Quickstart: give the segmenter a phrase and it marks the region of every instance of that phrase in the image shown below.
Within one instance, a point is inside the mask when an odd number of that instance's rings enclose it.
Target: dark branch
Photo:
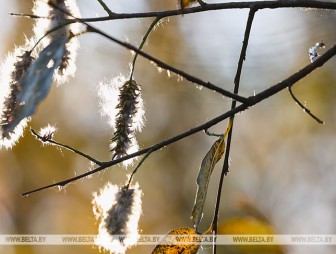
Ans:
[[[67,20],[67,24],[73,22],[79,22],[87,26],[87,32],[93,32],[99,34],[108,39],[124,47],[133,51],[147,59],[155,63],[160,67],[164,69],[168,70],[192,82],[209,89],[217,92],[225,96],[238,101],[242,103],[246,102],[246,98],[232,93],[215,85],[214,85],[209,82],[205,82],[200,79],[185,72],[181,70],[171,66],[164,62],[144,52],[140,49],[128,43],[122,41],[109,35],[101,30],[92,26],[85,22],[81,19],[74,17],[71,13],[67,12],[60,8],[56,5],[51,2],[48,2],[49,5],[65,13],[75,19],[73,20]],[[156,20],[162,19],[158,17]]]
[[[229,161],[230,151],[232,136],[234,120],[234,114],[230,119],[231,128],[230,129],[228,135],[225,153],[223,166],[219,183],[214,214],[212,224],[212,228],[215,235],[217,234],[218,219],[220,203],[223,184],[225,175],[229,172]],[[234,94],[238,94],[239,89],[240,85],[240,80],[243,64],[246,57],[246,53],[248,45],[251,29],[253,22],[254,17],[257,10],[252,8],[249,13],[247,21],[240,57],[238,63],[237,71],[234,80]],[[236,102],[237,101],[233,100],[231,106],[232,111],[236,106]],[[213,253],[216,254],[216,250],[217,246],[214,241],[213,248]]]
[[[97,0],[99,3],[107,13],[109,16],[113,16],[115,13],[111,11],[108,7],[104,2],[105,1],[100,0]]]
[[[184,14],[184,15],[205,12],[218,10],[235,9],[249,9],[253,8],[256,10],[268,9],[285,8],[308,8],[336,10],[336,3],[332,2],[315,1],[307,0],[282,0],[280,1],[258,1],[236,2],[217,3],[213,4],[207,3],[206,5],[189,8],[174,10],[156,12],[136,13],[116,13],[110,16],[93,18],[84,18],[77,21],[82,22],[95,22],[122,19],[147,18],[158,17],[162,18],[176,16]]]
[[[119,39],[115,38],[96,28],[88,24],[86,24],[89,32],[94,32],[101,35],[106,38],[128,49],[132,50],[143,57],[157,64],[157,66],[170,71],[186,79],[191,82],[217,92],[223,95],[232,99],[234,99],[242,103],[246,102],[247,98],[232,93],[208,82],[206,82],[181,70],[169,65],[166,63],[140,50],[136,47],[128,43],[119,40]]]
[[[37,139],[43,143],[49,143],[56,146],[64,148],[79,155],[83,157],[100,166],[101,164],[102,166],[102,162],[97,160],[90,156],[74,148],[64,144],[58,142],[50,138],[43,137],[37,133],[34,129],[30,129],[30,130],[33,135]]]
[[[290,94],[293,99],[303,110],[305,112],[309,115],[316,121],[320,124],[324,124],[324,122],[316,116],[306,107],[297,99],[292,90],[292,86],[289,86],[288,89],[290,93]]]
[[[213,4],[207,3],[206,5],[182,9],[155,12],[135,13],[114,13],[112,12],[109,16],[92,18],[84,18],[72,20],[72,22],[97,22],[115,20],[126,19],[147,18],[151,18],[155,17],[162,18],[175,16],[199,13],[218,10],[237,9],[249,9],[253,8],[257,10],[267,9],[286,8],[307,8],[336,10],[336,3],[332,2],[317,1],[305,0],[283,0],[279,1],[257,1],[235,2],[217,3]],[[10,13],[10,15],[14,15],[33,18],[40,18],[40,17],[29,15],[31,14],[20,14]]]
[[[136,152],[118,159],[106,162],[103,162],[101,166],[85,173],[69,179],[51,184],[31,191],[26,192],[22,194],[24,196],[45,189],[53,187],[58,186],[62,187],[72,182],[77,180],[88,176],[101,171],[107,168],[117,164],[123,161],[140,155],[145,154],[152,150],[153,152],[163,148],[169,145],[194,134],[198,132],[203,131],[215,125],[220,122],[233,116],[251,107],[270,97],[294,84],[303,78],[316,69],[320,67],[334,56],[336,55],[336,45],[335,45],[327,51],[314,62],[308,65],[299,71],[292,75],[286,79],[255,95],[248,98],[246,103],[242,104],[231,110],[199,126],[198,126],[176,136]]]

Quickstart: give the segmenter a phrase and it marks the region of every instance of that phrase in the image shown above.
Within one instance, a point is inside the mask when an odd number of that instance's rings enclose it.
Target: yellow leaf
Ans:
[[[176,228],[178,229],[171,230],[164,238],[160,244],[156,246],[152,253],[153,254],[182,254],[180,253],[187,254],[195,254],[199,251],[200,244],[190,244],[191,242],[195,243],[196,242],[200,242],[199,234],[197,234],[195,230],[191,228]]]
[[[210,149],[203,159],[201,165],[199,173],[197,179],[197,184],[198,186],[197,191],[191,217],[195,228],[197,229],[202,217],[204,204],[206,197],[208,186],[210,179],[210,177],[216,164],[222,157],[224,153],[225,147],[224,136],[223,136],[215,142]]]
[[[180,1],[180,5],[181,9],[183,9],[188,6],[194,2],[198,1],[196,0],[178,0]]]

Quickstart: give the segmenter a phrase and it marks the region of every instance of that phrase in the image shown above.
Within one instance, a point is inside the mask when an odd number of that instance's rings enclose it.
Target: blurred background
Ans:
[[[336,116],[335,103],[336,89],[335,58],[295,85],[293,89],[298,98],[324,121],[326,125],[319,125],[296,105],[286,90],[236,116],[233,136],[230,172],[225,179],[220,212],[220,229],[222,233],[235,233],[238,225],[249,233],[260,233],[258,227],[249,226],[251,221],[264,223],[276,234],[336,234]],[[27,127],[25,135],[13,149],[0,151],[0,234],[96,234],[98,225],[92,212],[92,193],[98,190],[108,181],[122,186],[127,179],[125,168],[115,166],[91,177],[72,183],[64,189],[45,190],[22,198],[20,193],[83,173],[92,167],[88,161],[67,151],[48,146],[44,147],[30,135]],[[97,88],[99,81],[112,79],[120,74],[128,76],[131,56],[129,51],[95,34],[81,36],[76,77],[61,87],[54,86],[46,100],[41,103],[30,124],[33,128],[38,129],[50,123],[58,128],[55,139],[85,152],[101,160],[110,160],[109,143],[112,133],[106,119],[100,115]],[[233,90],[233,81],[241,48],[248,10],[223,10],[168,18],[152,33],[144,50],[171,65],[228,90]],[[334,11],[301,9],[258,10],[253,24],[247,55],[242,74],[240,95],[248,96],[263,90],[283,79],[309,63],[308,49],[322,40],[328,49],[336,43],[334,29],[336,16]],[[143,213],[139,227],[143,234],[164,234],[177,227],[192,226],[190,216],[196,190],[196,179],[201,161],[215,139],[201,132],[152,154],[135,176],[143,191]],[[229,99],[206,89],[201,89],[186,81],[179,81],[176,76],[161,72],[151,63],[139,57],[134,77],[141,86],[146,110],[146,127],[137,137],[141,149],[197,126],[228,110],[231,103]],[[3,62],[7,54],[32,34],[33,21],[23,18],[15,18],[8,13],[31,13],[32,1],[2,1],[0,12],[3,27],[0,31],[0,57]],[[93,24],[112,35],[135,45],[139,44],[152,19],[133,19]],[[108,0],[108,4],[114,12],[139,12],[177,9],[177,1],[139,0]],[[12,254],[73,253],[91,254],[100,251],[94,246],[0,246],[0,253]],[[270,249],[247,249],[230,246],[222,249],[226,253],[335,253],[336,246],[292,246]],[[201,228],[205,230],[211,223],[222,162],[218,162],[211,179]],[[83,17],[97,17],[106,15],[96,0],[77,0]],[[127,253],[150,253],[154,246],[138,246]],[[228,122],[223,122],[210,130],[222,133]],[[210,247],[204,247],[199,253],[210,253]]]

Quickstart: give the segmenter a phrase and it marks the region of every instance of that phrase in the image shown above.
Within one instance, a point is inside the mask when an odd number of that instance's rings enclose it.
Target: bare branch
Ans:
[[[157,64],[157,66],[170,71],[184,78],[193,83],[197,84],[206,88],[217,92],[225,96],[243,103],[248,100],[244,97],[237,95],[219,87],[210,83],[211,82],[206,82],[181,70],[169,65],[166,63],[140,50],[136,47],[128,43],[122,41],[109,35],[102,31],[86,23],[83,23],[87,25],[88,32],[94,32],[101,35],[106,38],[128,49],[132,50],[138,54],[151,61]]]
[[[307,8],[336,10],[336,3],[334,2],[315,1],[307,0],[282,0],[280,1],[256,1],[236,2],[216,3],[212,4],[208,3],[206,5],[194,7],[189,8],[165,11],[156,12],[136,13],[116,13],[112,16],[92,18],[87,18],[79,19],[78,22],[94,22],[124,19],[147,18],[159,17],[162,18],[183,15],[205,12],[217,10],[238,9],[249,9],[253,8],[256,10],[268,9],[287,8]]]
[[[216,235],[217,231],[219,211],[220,202],[221,198],[222,188],[225,175],[229,172],[229,161],[230,151],[232,136],[234,120],[234,114],[230,119],[229,123],[231,127],[229,131],[227,140],[226,145],[224,160],[223,166],[219,183],[216,201],[215,209],[212,224],[213,233]],[[238,94],[239,89],[240,85],[240,80],[243,64],[246,57],[246,53],[248,45],[251,30],[255,14],[258,9],[251,8],[248,17],[246,25],[245,33],[240,56],[238,63],[237,71],[234,80],[234,94]],[[214,240],[213,249],[213,253],[216,254],[217,245]],[[231,110],[236,107],[236,102],[237,101],[233,100],[231,106]]]
[[[147,30],[138,49],[141,50],[142,50],[143,46],[144,46],[147,39],[151,32],[154,28],[156,25],[161,19],[160,17],[157,17],[151,24]],[[132,81],[135,68],[136,61],[139,54],[138,52],[137,52],[134,57],[132,63],[131,68],[130,81],[131,79]]]
[[[30,130],[33,135],[37,139],[43,143],[49,143],[56,146],[64,148],[79,155],[83,157],[100,166],[100,165],[104,164],[102,162],[97,160],[90,156],[72,147],[58,142],[52,139],[53,138],[48,138],[40,136],[35,130],[31,128]]]
[[[151,151],[156,151],[165,147],[180,140],[192,135],[198,132],[203,131],[215,125],[220,122],[233,116],[238,113],[242,112],[251,107],[272,96],[294,84],[309,74],[316,69],[320,67],[334,56],[336,55],[336,45],[335,45],[327,51],[322,55],[314,62],[306,66],[297,72],[286,79],[276,84],[261,92],[254,96],[250,96],[247,100],[247,102],[242,104],[231,110],[205,123],[180,134],[176,136],[141,150],[118,159],[106,162],[102,162],[101,166],[97,168],[72,178],[51,184],[34,190],[23,193],[21,195],[25,196],[38,191],[49,188],[57,186],[61,187],[79,179],[83,178],[101,171],[107,168],[117,164],[125,160],[145,154]]]
[[[306,107],[297,99],[292,90],[292,86],[289,86],[288,89],[290,94],[293,99],[303,110],[305,112],[309,115],[317,122],[320,124],[324,124],[324,122],[316,116]]]
[[[110,10],[103,0],[97,0],[99,3],[107,13],[110,17],[114,15],[115,13]]]
[[[72,14],[67,12],[55,5],[51,2],[48,2],[49,5],[61,11],[66,13],[67,15],[72,17],[74,19],[67,20],[70,24],[72,21],[79,22],[87,26],[86,32],[93,32],[99,34],[108,39],[124,47],[133,51],[147,59],[155,63],[160,67],[164,69],[168,70],[192,82],[221,94],[232,99],[234,99],[240,102],[246,102],[246,98],[230,92],[217,86],[212,84],[209,82],[205,82],[200,79],[170,65],[144,52],[140,49],[128,43],[122,41],[116,38],[109,35],[103,31],[90,25],[82,19],[76,18]],[[156,22],[162,18],[158,16],[153,23]],[[147,31],[151,32],[151,28]],[[150,34],[148,33],[147,37]]]
[[[154,150],[149,150],[141,160],[131,174],[127,185],[126,184],[127,189],[128,189],[132,181],[133,177],[140,167],[144,162],[151,154],[153,151]]]

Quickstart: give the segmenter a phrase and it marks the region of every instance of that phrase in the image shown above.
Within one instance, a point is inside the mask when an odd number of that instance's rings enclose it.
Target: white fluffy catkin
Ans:
[[[34,59],[28,49],[30,45],[28,41],[25,47],[16,47],[13,53],[9,53],[1,68],[0,81],[0,112],[1,116],[0,121],[0,147],[10,148],[14,146],[14,145],[23,134],[23,131],[29,119],[26,118],[15,124],[15,113],[18,105],[17,100],[17,96],[22,87],[21,85],[21,81],[27,70],[31,65]]]
[[[138,184],[132,186],[128,189],[119,187],[110,183],[109,183],[98,193],[94,193],[93,197],[94,213],[97,220],[100,220],[98,234],[96,242],[100,249],[106,250],[116,254],[123,253],[131,246],[136,244],[139,236],[138,231],[138,224],[141,213],[141,198],[142,192],[139,188]]]
[[[80,13],[75,0],[51,0],[47,1],[35,0],[33,10],[34,15],[41,17],[37,19],[33,30],[36,38],[38,39],[43,37],[47,32],[61,25],[69,19],[73,19],[72,15],[77,18],[81,17]],[[65,83],[69,77],[75,76],[76,66],[75,62],[79,45],[77,38],[71,36],[79,33],[82,29],[80,24],[73,23],[62,27],[51,33],[39,43],[38,48],[40,50],[44,48],[52,41],[59,38],[67,38],[71,39],[67,43],[62,61],[59,67],[55,73],[54,78],[59,84]],[[57,6],[55,8],[51,5]]]

